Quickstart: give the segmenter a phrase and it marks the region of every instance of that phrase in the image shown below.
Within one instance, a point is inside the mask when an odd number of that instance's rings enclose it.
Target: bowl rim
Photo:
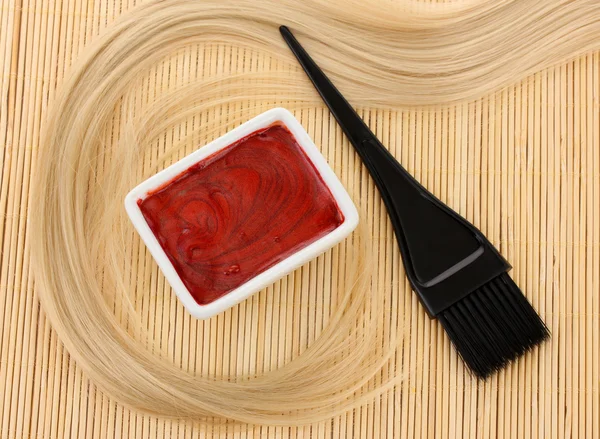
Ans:
[[[124,202],[126,211],[133,225],[181,302],[191,315],[200,319],[207,319],[233,306],[273,283],[331,248],[350,234],[357,227],[359,219],[357,210],[348,193],[304,128],[291,112],[281,107],[277,107],[260,114],[204,146],[140,183],[127,194]],[[260,129],[267,127],[277,122],[282,123],[293,135],[329,189],[344,217],[344,221],[335,229],[307,246],[295,252],[266,270],[258,274],[225,295],[206,305],[198,304],[188,290],[146,221],[138,205],[138,200],[147,197],[148,193],[166,184],[196,163]]]

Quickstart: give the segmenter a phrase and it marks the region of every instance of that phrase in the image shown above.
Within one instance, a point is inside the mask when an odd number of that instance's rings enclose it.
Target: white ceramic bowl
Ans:
[[[125,198],[125,208],[133,224],[171,286],[186,309],[196,318],[206,319],[227,309],[244,300],[334,246],[350,234],[358,224],[358,213],[350,197],[303,127],[289,111],[283,108],[274,108],[256,117],[201,148],[138,185]],[[253,277],[232,291],[210,303],[205,305],[198,304],[191,295],[146,221],[138,205],[138,200],[143,199],[150,193],[172,180],[193,165],[205,158],[260,129],[267,127],[276,122],[281,122],[294,136],[300,146],[312,162],[336,201],[345,219],[335,230],[289,256],[275,265]]]

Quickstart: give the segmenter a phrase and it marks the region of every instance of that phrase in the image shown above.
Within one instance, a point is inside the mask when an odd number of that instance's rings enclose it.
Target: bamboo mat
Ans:
[[[405,281],[392,229],[371,180],[321,103],[303,109],[291,102],[271,102],[289,107],[305,126],[355,200],[378,251],[374,285],[389,289],[386,331],[404,328],[401,348],[382,374],[398,370],[406,377],[396,390],[353,412],[320,424],[298,428],[246,427],[235,431],[227,425],[213,428],[163,420],[131,411],[98,390],[68,355],[39,307],[30,266],[26,230],[27,217],[36,211],[28,202],[43,116],[68,67],[86,43],[132,3],[95,0],[0,0],[0,212],[1,263],[0,282],[0,437],[24,439],[97,438],[191,438],[210,437],[269,438],[600,438],[600,52],[538,73],[500,93],[450,108],[386,111],[367,109],[364,114],[381,139],[413,174],[444,201],[478,225],[515,267],[511,273],[551,328],[552,340],[487,382],[477,382],[468,375],[438,324],[429,320]],[[138,239],[132,242],[132,259],[139,261],[139,269],[132,277],[138,307],[152,339],[158,341],[168,357],[185,368],[204,373],[260,371],[276,367],[299,353],[320,333],[343,288],[347,241],[231,310],[204,323],[187,317]],[[182,52],[150,73],[145,101],[179,82],[227,72],[272,68],[277,62],[239,48],[214,45]],[[210,125],[221,109],[197,116],[197,121]],[[296,76],[301,74],[295,67],[276,65]],[[166,152],[170,144],[168,138],[156,147]],[[259,103],[247,102],[258,113]]]

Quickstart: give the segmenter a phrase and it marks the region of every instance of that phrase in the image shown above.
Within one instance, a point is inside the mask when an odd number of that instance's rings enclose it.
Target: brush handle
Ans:
[[[374,179],[388,210],[402,255],[407,276],[430,315],[435,316],[489,281],[509,269],[509,265],[479,230],[443,203],[416,181],[395,159],[376,137],[366,124],[301,46],[287,27],[281,25],[280,32],[356,150]]]

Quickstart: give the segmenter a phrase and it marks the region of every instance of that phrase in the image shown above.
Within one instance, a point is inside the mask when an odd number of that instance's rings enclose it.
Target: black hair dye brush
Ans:
[[[550,336],[544,323],[506,272],[512,268],[479,230],[439,200],[416,181],[395,159],[381,143],[300,45],[287,27],[283,26],[279,28],[283,37],[340,125],[371,174],[386,205],[401,251],[408,279],[430,316],[439,320],[462,358],[475,375],[485,378]]]

